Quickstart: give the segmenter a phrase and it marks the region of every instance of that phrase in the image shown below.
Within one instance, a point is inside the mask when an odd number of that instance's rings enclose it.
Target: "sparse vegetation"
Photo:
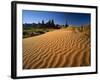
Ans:
[[[53,19],[51,20],[49,20],[49,21],[45,23],[43,19],[41,23],[40,22],[36,23],[26,24],[28,23],[23,24],[23,38],[25,38],[35,36],[46,33],[47,32],[52,31],[58,29],[65,28],[69,27],[68,26],[67,22],[64,26],[57,24],[56,25]]]
[[[45,28],[41,29],[43,28],[38,29],[40,28],[30,28],[26,29],[23,29],[23,38],[25,38],[35,36],[46,33],[47,32],[52,31],[57,29],[52,29],[48,28],[50,29]]]
[[[63,25],[55,24],[54,20],[49,20],[49,21],[45,23],[43,19],[41,23],[39,21],[36,25],[36,23],[28,24],[24,23],[26,24],[23,24],[23,38],[25,38],[35,36],[46,33],[47,32],[59,29],[65,29],[75,31],[81,32],[88,36],[90,36],[90,25],[74,26],[69,26],[67,22],[67,20],[65,24],[66,25]]]

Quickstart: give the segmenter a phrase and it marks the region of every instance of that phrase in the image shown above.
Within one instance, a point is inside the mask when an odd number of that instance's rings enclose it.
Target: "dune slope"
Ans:
[[[75,31],[64,29],[59,29],[61,30],[57,30],[46,33],[39,36],[37,36],[29,38],[23,39],[23,69],[30,69],[47,68],[51,68],[68,67],[74,67],[85,66],[89,66],[90,64],[90,38],[82,33],[77,31]]]

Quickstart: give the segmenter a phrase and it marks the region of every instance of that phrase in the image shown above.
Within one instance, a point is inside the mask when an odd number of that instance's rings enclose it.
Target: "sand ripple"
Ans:
[[[68,67],[72,67],[85,66],[89,66],[90,64],[90,40],[87,36],[80,32],[68,30],[61,29],[61,30],[52,31],[39,36],[23,39],[23,68],[26,69],[30,69],[47,68],[51,68]]]

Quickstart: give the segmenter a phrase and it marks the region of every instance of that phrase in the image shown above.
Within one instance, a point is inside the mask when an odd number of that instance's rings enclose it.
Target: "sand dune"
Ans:
[[[90,64],[90,38],[82,33],[74,30],[60,29],[61,30],[57,30],[49,32],[48,32],[39,36],[37,36],[29,38],[23,39],[23,68],[26,69],[30,69],[47,68],[51,68],[68,67],[72,67],[85,66],[89,66]]]

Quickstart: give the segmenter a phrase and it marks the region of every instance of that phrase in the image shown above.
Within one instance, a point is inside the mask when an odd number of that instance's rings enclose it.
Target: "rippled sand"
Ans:
[[[69,67],[73,67],[86,66],[90,66],[90,38],[82,33],[77,31],[76,29],[76,31],[64,29],[59,29],[61,30],[57,30],[49,32],[48,32],[39,36],[37,36],[29,38],[23,39],[23,69],[31,69],[48,68],[52,68]]]

